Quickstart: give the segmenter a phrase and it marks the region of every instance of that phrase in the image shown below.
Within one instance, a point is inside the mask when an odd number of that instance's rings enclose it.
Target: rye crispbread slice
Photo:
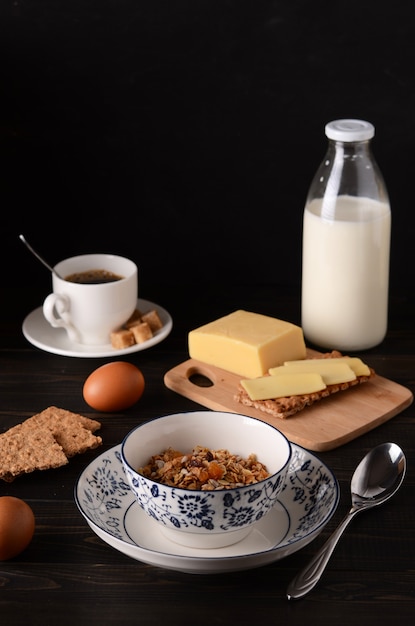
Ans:
[[[234,396],[235,400],[244,405],[255,408],[274,417],[285,419],[290,417],[296,414],[308,406],[329,396],[366,382],[375,375],[375,371],[370,367],[370,375],[364,376],[359,376],[352,381],[334,385],[329,385],[324,389],[320,391],[308,394],[278,398],[266,400],[251,400],[248,394],[242,386],[238,384],[238,389],[236,395]],[[339,351],[333,351],[314,358],[333,358],[343,356]]]
[[[26,420],[25,424],[31,427],[33,423],[41,427],[47,427],[51,432],[56,440],[62,447],[65,454],[69,458],[77,454],[82,454],[88,450],[93,449],[101,445],[102,441],[101,437],[94,435],[101,425],[98,421],[90,419],[78,414],[52,406]]]
[[[68,463],[68,459],[62,448],[57,442],[48,428],[38,428],[35,430],[24,429],[21,423],[0,436],[0,478],[7,482],[12,482],[15,477],[38,469],[42,470],[60,467]]]
[[[93,434],[101,426],[99,422],[57,407],[52,406],[20,423],[0,435],[0,478],[9,483],[20,475],[38,470],[53,469],[67,464],[69,458],[77,454],[81,454],[102,444],[102,438]]]

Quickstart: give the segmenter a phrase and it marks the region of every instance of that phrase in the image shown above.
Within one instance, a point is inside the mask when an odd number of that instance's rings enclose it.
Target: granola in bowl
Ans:
[[[256,483],[269,477],[270,475],[265,465],[259,462],[256,455],[252,453],[246,458],[236,454],[232,454],[226,449],[214,450],[198,445],[189,453],[183,453],[170,447],[159,454],[153,455],[145,466],[137,469],[140,474],[160,483],[185,489],[208,490],[228,489]]]
[[[195,411],[162,416],[141,424],[127,434],[121,446],[121,456],[126,477],[138,504],[159,526],[162,533],[171,540],[189,547],[214,548],[230,545],[243,539],[252,529],[255,524],[272,510],[284,485],[292,453],[291,443],[278,429],[261,420],[240,414],[217,411]],[[167,453],[167,459],[156,458],[154,463],[149,463],[149,456],[158,450]],[[150,464],[149,476],[144,475],[144,467]],[[173,484],[161,482],[163,475]]]

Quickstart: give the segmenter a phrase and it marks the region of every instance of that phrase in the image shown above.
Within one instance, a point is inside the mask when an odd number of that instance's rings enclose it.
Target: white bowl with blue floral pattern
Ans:
[[[138,426],[127,435],[121,445],[121,458],[129,485],[140,507],[159,524],[161,532],[172,541],[193,548],[217,548],[233,544],[245,538],[256,523],[272,510],[284,485],[292,453],[291,443],[278,429],[258,419],[239,414],[215,411],[197,411],[172,414],[157,418]],[[140,474],[137,470],[146,465],[151,457],[171,448],[189,454],[197,445],[213,450],[225,449],[244,458],[254,453],[259,461],[265,465],[270,475],[267,479],[251,484],[230,488],[207,491],[174,487],[162,484]]]

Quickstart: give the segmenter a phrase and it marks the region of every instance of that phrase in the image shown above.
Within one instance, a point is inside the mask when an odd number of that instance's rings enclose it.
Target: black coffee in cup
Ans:
[[[88,270],[71,274],[65,277],[65,280],[70,282],[84,284],[97,284],[114,282],[120,280],[125,277],[115,274],[110,271],[102,269],[91,269],[93,270]]]

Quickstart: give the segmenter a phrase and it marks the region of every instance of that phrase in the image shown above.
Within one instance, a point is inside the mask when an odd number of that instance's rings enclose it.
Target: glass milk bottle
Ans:
[[[391,214],[388,195],[381,173],[372,155],[370,142],[374,134],[374,125],[363,120],[343,119],[329,122],[325,128],[328,144],[328,151],[313,180],[306,201],[303,220],[302,297],[302,328],[307,341],[319,347],[349,352],[367,349],[377,345],[384,339],[387,328]]]

